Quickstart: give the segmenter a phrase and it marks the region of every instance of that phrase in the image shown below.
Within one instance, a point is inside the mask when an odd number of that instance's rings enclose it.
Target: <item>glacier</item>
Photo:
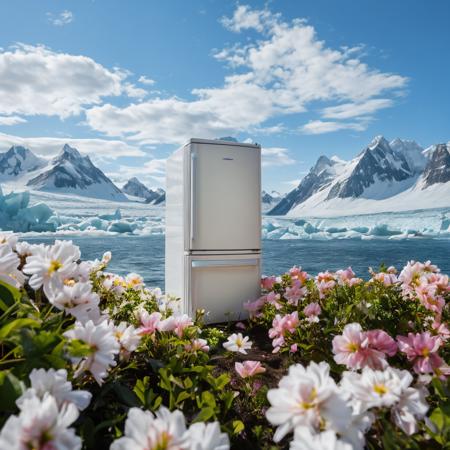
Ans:
[[[36,191],[0,194],[0,229],[29,234],[88,235],[163,235],[165,231],[164,208],[144,203],[113,201],[89,198],[74,195],[58,194]],[[408,239],[450,239],[450,207],[442,208],[363,214],[351,214],[326,217],[308,215],[297,217],[262,215],[262,239],[292,239],[315,240],[348,239],[374,240],[379,239],[399,240]]]

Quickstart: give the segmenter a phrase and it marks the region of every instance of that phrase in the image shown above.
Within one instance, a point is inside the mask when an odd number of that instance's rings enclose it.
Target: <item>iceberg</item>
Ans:
[[[32,206],[29,206],[30,197],[28,192],[24,192],[16,193],[12,192],[4,196],[0,186],[0,230],[4,231],[25,232],[52,232],[56,231],[56,225],[48,220],[53,214],[53,210],[43,203],[38,203]]]

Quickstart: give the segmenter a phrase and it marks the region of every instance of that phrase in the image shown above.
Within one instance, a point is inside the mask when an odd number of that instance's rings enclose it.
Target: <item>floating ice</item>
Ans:
[[[47,221],[52,216],[53,212],[48,206],[43,203],[38,203],[32,206],[28,206],[30,199],[28,192],[14,193],[14,192],[4,195],[0,187],[0,230],[6,231],[23,232],[52,232],[56,231],[56,227],[54,223]]]

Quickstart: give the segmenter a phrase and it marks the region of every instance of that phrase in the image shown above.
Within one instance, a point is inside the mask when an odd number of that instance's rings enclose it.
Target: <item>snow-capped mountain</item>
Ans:
[[[277,204],[279,203],[282,197],[282,196],[279,192],[275,191],[271,191],[270,193],[264,190],[263,190],[261,194],[261,198],[262,208],[263,211],[267,211],[271,209]]]
[[[343,161],[336,157],[321,156],[297,187],[285,196],[268,214],[296,216],[303,215],[340,215],[375,212],[450,206],[450,163],[449,144],[440,144],[424,150],[416,142],[397,139],[389,142],[379,135],[351,161]]]
[[[333,180],[337,173],[336,168],[342,166],[342,161],[335,157],[330,159],[322,154],[319,158],[315,165],[305,177],[301,181],[299,185],[293,190],[288,193],[269,213],[271,215],[284,215],[297,205],[301,203],[326,186]]]
[[[166,193],[163,188],[159,188],[154,191],[155,192],[159,195],[158,196],[156,199],[152,200],[147,200],[146,203],[149,203],[155,205],[164,206],[165,204],[166,197]]]
[[[153,204],[157,205],[163,203],[165,200],[165,191],[159,188],[155,190],[148,188],[141,182],[135,177],[132,177],[122,188],[122,192],[123,192],[131,196],[141,198],[145,200],[145,203]]]
[[[450,144],[438,144],[430,154],[430,158],[423,173],[423,183],[422,188],[424,189],[436,183],[448,183],[450,180]]]
[[[76,149],[65,144],[60,154],[53,159],[44,170],[38,171],[38,173],[27,181],[26,186],[31,189],[50,192],[67,193],[110,200],[121,201],[127,201],[128,199],[116,185],[99,169],[93,164],[88,156],[82,156]]]
[[[6,153],[0,153],[0,181],[10,180],[29,172],[36,170],[43,167],[47,164],[47,161],[35,155],[28,149],[21,146],[12,146]]]

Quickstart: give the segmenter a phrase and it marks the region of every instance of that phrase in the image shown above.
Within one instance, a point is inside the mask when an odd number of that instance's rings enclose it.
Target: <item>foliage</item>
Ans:
[[[11,234],[0,236],[0,429],[0,448],[14,448],[14,439],[20,439],[31,449],[70,441],[72,448],[96,449],[121,448],[135,438],[124,424],[144,423],[158,440],[152,448],[166,448],[170,439],[180,439],[179,448],[229,448],[250,449],[302,448],[306,441],[332,437],[354,448],[450,448],[450,409],[447,361],[449,357],[448,302],[450,290],[447,277],[430,264],[409,263],[398,276],[393,268],[382,268],[367,281],[357,278],[351,270],[321,273],[315,279],[296,267],[281,276],[262,279],[263,297],[247,303],[251,321],[219,327],[203,326],[203,310],[194,319],[178,312],[178,301],[156,289],[148,289],[139,275],[118,276],[106,271],[111,255],[107,252],[100,261],[81,261],[78,248],[69,241],[56,241],[53,246],[30,245]],[[354,421],[356,399],[344,389],[348,380],[368,384],[374,372],[403,380],[403,389],[390,404],[358,400],[361,415],[369,419],[358,440],[352,442],[344,430],[335,430],[322,413],[325,402],[342,399]],[[274,396],[281,399],[283,386],[292,386],[286,401],[311,379],[314,372],[321,371],[321,384],[311,388],[297,416],[284,420],[290,427],[280,432]],[[407,422],[395,416],[406,412],[406,406],[416,408]],[[314,399],[321,389],[325,392],[322,404]],[[404,392],[416,400],[406,403]],[[178,436],[170,435],[176,422]],[[45,421],[52,416],[58,427]]]

